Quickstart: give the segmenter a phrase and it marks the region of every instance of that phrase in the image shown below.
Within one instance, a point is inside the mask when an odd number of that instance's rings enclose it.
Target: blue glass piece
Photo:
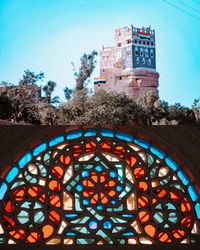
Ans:
[[[117,177],[117,173],[114,171],[110,171],[110,177],[114,178]]]
[[[134,216],[133,214],[122,214],[123,217],[127,217],[130,218]]]
[[[116,188],[119,193],[122,189],[122,186],[119,186],[119,184]]]
[[[135,234],[132,232],[126,232],[121,235],[125,236],[133,236]]]
[[[112,199],[111,202],[111,204],[115,205],[116,204],[116,200],[114,199]]]
[[[47,145],[45,144],[47,143],[43,143],[39,145],[33,149],[33,156],[36,156],[45,150],[46,150]]]
[[[69,236],[75,236],[77,234],[73,232],[68,232],[64,235]]]
[[[107,220],[103,222],[103,227],[106,229],[111,229],[113,226],[113,224],[111,220]]]
[[[133,140],[133,137],[129,134],[128,133],[120,132],[119,131],[115,133],[116,137],[123,140],[130,142],[134,141]]]
[[[98,222],[95,220],[91,220],[89,223],[89,228],[93,230],[97,229],[98,226]]]
[[[179,170],[177,174],[180,179],[184,185],[188,185],[190,183],[189,179],[183,171],[184,170]]]
[[[7,190],[7,185],[4,181],[1,185],[0,190],[0,200],[2,200]]]
[[[100,129],[100,132],[102,136],[109,137],[114,137],[114,134],[112,130],[106,129]]]
[[[196,203],[195,205],[195,209],[197,214],[197,218],[200,219],[200,203]]]
[[[30,161],[32,157],[30,153],[29,152],[27,153],[23,156],[21,157],[18,163],[20,168],[22,168]]]
[[[103,206],[102,205],[98,205],[97,208],[98,210],[102,210],[103,208]]]
[[[198,200],[198,195],[194,187],[195,186],[190,185],[188,188],[188,193],[189,191],[190,196],[193,201],[194,202]]]
[[[89,205],[90,203],[88,199],[83,199],[82,203],[84,204],[82,205]]]
[[[82,133],[81,130],[75,130],[77,131],[72,131],[68,132],[66,139],[67,137],[67,140],[75,139],[81,137]]]
[[[49,142],[49,146],[51,147],[59,143],[64,141],[64,136],[55,136],[57,137],[53,137]]]
[[[84,170],[84,172],[83,170],[81,174],[82,176],[83,177],[88,177],[90,175],[88,170]]]
[[[9,183],[16,177],[19,171],[17,167],[13,167],[8,173],[6,176],[6,181]]]
[[[65,217],[70,218],[72,218],[78,216],[78,214],[73,213],[71,214],[65,214]]]
[[[95,169],[99,172],[102,171],[103,167],[101,165],[98,165],[98,167],[97,165]]]
[[[76,188],[77,190],[77,191],[81,192],[83,188],[83,187],[80,183],[79,186],[78,184]]]
[[[96,129],[88,129],[87,131],[86,129],[84,136],[86,137],[95,136],[97,132]]]
[[[158,148],[153,145],[150,147],[150,150],[153,154],[157,156],[161,159],[164,159],[165,155],[165,154],[162,150]]]
[[[149,147],[149,143],[146,141],[138,137],[135,137],[134,140],[135,143],[140,146],[146,149],[150,148]]]
[[[171,157],[167,156],[165,160],[167,164],[172,170],[176,171],[179,167],[178,165]]]

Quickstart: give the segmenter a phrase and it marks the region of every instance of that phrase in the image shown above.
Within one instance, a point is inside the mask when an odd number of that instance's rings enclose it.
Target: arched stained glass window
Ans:
[[[31,146],[28,151],[18,156],[2,175],[0,187],[0,244],[42,243],[48,245],[61,244],[71,245],[82,244],[117,244],[121,245],[172,243],[199,243],[200,203],[198,189],[189,171],[170,153],[147,138],[122,129],[116,129],[96,127],[85,127],[74,130],[67,130],[56,136],[51,137]]]

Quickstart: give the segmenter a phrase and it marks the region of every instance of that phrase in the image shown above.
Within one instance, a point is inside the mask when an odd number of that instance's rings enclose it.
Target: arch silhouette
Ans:
[[[100,127],[84,127],[82,128],[71,128],[57,135],[31,145],[27,151],[16,158],[11,166],[4,172],[0,187],[1,217],[0,232],[2,244],[41,243],[52,245],[57,244],[75,245],[80,244],[117,244],[121,245],[172,243],[199,243],[200,202],[198,192],[190,173],[176,158],[160,145],[154,143],[143,135],[139,135],[122,128]]]

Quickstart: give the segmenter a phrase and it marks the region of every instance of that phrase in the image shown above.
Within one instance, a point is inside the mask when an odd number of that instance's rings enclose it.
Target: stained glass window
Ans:
[[[188,169],[171,153],[144,136],[122,130],[94,127],[90,128],[86,127],[69,131],[69,129],[57,136],[49,137],[37,144],[31,145],[26,152],[19,155],[13,162],[12,166],[8,166],[2,175],[0,187],[0,244],[42,243],[48,245],[63,244],[69,245],[78,244],[95,244],[99,245],[108,244],[130,244],[189,243],[199,243],[200,206],[199,189]]]

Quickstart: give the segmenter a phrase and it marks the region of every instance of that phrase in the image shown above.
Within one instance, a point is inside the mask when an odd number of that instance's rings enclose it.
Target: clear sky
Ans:
[[[39,73],[41,71],[45,72],[46,80],[52,80],[57,83],[56,94],[63,98],[63,90],[65,86],[72,88],[74,85],[74,80],[71,62],[74,62],[77,68],[79,67],[79,60],[84,52],[89,53],[94,49],[98,51],[104,46],[112,46],[114,43],[114,30],[121,27],[128,26],[132,24],[137,27],[150,26],[156,30],[156,50],[157,70],[160,74],[159,87],[160,98],[172,104],[177,102],[190,107],[193,102],[194,98],[200,97],[200,0],[110,0],[0,0],[0,80],[17,83],[26,69]],[[92,77],[99,76],[99,57],[97,60],[97,66]]]

